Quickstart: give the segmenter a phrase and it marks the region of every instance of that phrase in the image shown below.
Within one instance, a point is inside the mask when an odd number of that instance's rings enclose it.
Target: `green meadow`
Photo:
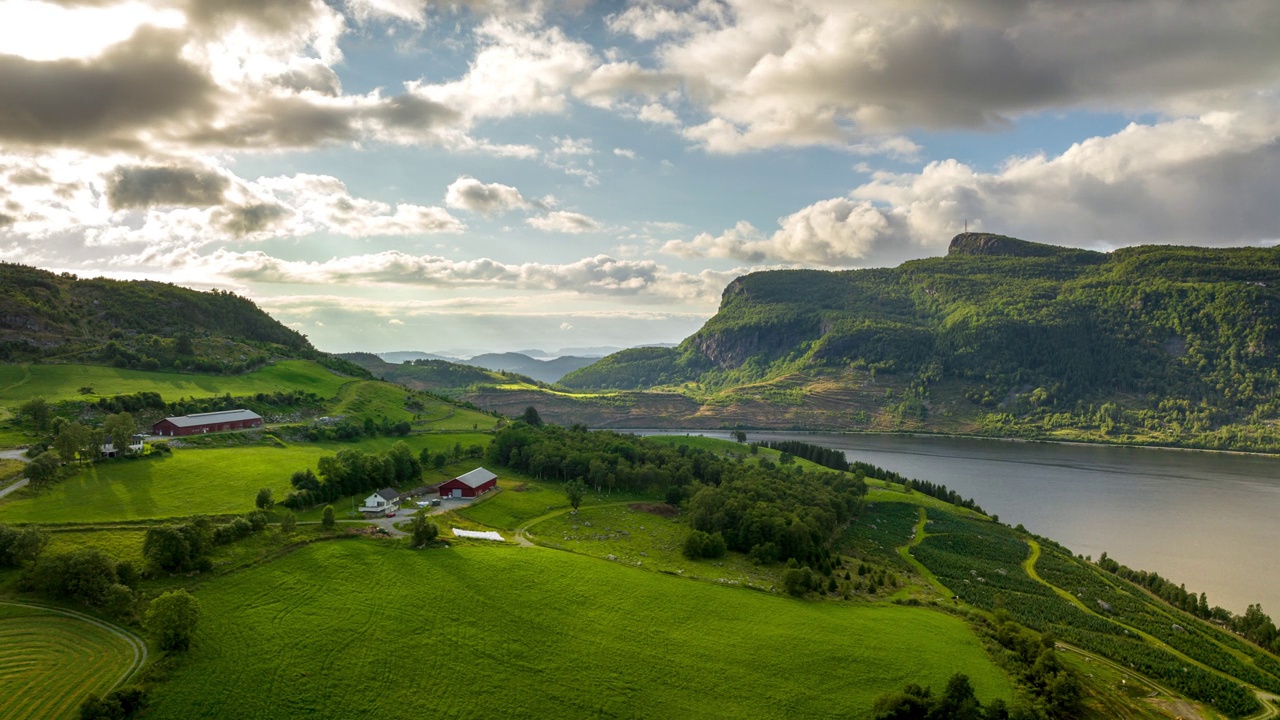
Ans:
[[[290,360],[275,363],[243,375],[205,375],[131,370],[100,366],[72,365],[0,365],[0,406],[12,408],[33,397],[43,397],[51,402],[74,399],[92,399],[96,397],[145,391],[158,392],[167,402],[187,397],[204,397],[227,394],[242,395],[291,389],[313,392],[323,397],[334,397],[342,386],[351,382],[350,378],[340,376],[313,362],[301,360]],[[93,388],[92,394],[82,395],[79,390],[83,387]]]
[[[420,434],[399,438],[380,437],[359,443],[292,444],[285,447],[259,445],[175,449],[172,454],[94,464],[42,491],[26,488],[0,500],[0,523],[94,523],[189,516],[196,514],[236,514],[252,510],[258,489],[271,487],[277,499],[283,499],[291,488],[289,478],[296,469],[315,468],[320,457],[349,448],[370,452],[384,451],[403,439],[416,452],[429,447],[434,453],[450,449],[455,445],[488,444],[489,436],[476,433]]]
[[[97,625],[40,608],[0,603],[0,716],[10,720],[43,720],[49,718],[76,717],[80,701],[90,693],[102,694],[112,689],[134,662],[134,647],[124,639]]]
[[[155,690],[148,718],[227,717],[281,718],[562,717],[867,717],[875,696],[916,681],[940,689],[953,672],[967,672],[983,701],[1011,695],[1009,682],[987,657],[969,627],[960,619],[922,608],[811,602],[694,582],[540,548],[466,546],[414,552],[390,541],[344,540],[313,544],[272,562],[203,583],[195,591],[206,612],[189,654]]]

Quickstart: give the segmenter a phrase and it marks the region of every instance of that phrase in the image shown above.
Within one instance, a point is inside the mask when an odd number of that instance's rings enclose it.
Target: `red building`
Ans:
[[[205,433],[261,427],[263,423],[262,417],[249,410],[240,409],[236,410],[195,414],[186,416],[165,418],[152,426],[153,434],[165,436],[186,436]]]
[[[474,498],[496,488],[497,475],[483,468],[476,469],[439,485],[438,489],[441,497],[466,498]]]

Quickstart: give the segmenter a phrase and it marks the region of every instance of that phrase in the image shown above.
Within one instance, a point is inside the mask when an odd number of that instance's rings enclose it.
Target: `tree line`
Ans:
[[[810,461],[828,468],[844,473],[850,469],[850,465],[843,451],[824,447],[819,445],[793,440],[784,441],[768,441],[755,444]]]

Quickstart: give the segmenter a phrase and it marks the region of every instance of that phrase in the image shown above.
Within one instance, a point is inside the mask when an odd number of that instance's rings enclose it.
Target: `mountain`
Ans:
[[[432,353],[416,351],[395,351],[391,352],[378,353],[377,356],[389,363],[402,363],[407,361],[411,362],[415,360],[441,360],[449,362],[458,362],[459,358]]]
[[[24,265],[0,263],[0,362],[52,361],[103,364],[146,370],[175,369],[208,372],[242,372],[274,358],[303,358],[333,364],[333,358],[316,350],[302,334],[279,323],[246,298],[217,290],[202,292],[160,282],[81,279],[70,273],[57,274]]]
[[[354,364],[382,380],[399,384],[415,390],[425,390],[459,396],[475,385],[496,386],[512,383],[521,384],[533,384],[532,380],[527,377],[494,371],[471,365],[442,360],[420,359],[399,363],[390,363],[373,353],[344,353],[337,357]]]
[[[947,256],[907,262],[896,268],[844,271],[788,270],[753,273],[736,279],[725,289],[719,310],[700,330],[674,348],[637,348],[618,352],[560,379],[569,390],[661,390],[681,393],[701,405],[696,415],[756,427],[821,427],[827,429],[898,429],[1256,449],[1280,447],[1280,249],[1143,246],[1102,253],[1051,246],[993,234],[965,233],[954,237]]]
[[[568,373],[591,364],[599,358],[567,356],[546,360],[539,360],[520,353],[490,353],[475,356],[461,363],[493,370],[504,370],[518,373],[542,382],[553,383]]]

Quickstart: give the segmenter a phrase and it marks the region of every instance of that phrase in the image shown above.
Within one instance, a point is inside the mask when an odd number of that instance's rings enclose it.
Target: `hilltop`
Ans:
[[[638,348],[617,353],[561,378],[560,385],[571,392],[658,391],[683,394],[697,409],[668,423],[783,428],[905,430],[1084,439],[1246,449],[1280,449],[1280,357],[1280,250],[1273,248],[1212,249],[1145,245],[1104,253],[1058,247],[997,235],[967,232],[952,239],[948,256],[907,262],[896,268],[843,271],[786,270],[751,273],[727,285],[717,314],[675,348]]]
[[[24,265],[0,263],[0,362],[62,362],[111,365],[118,368],[226,373],[244,372],[274,358],[311,359],[335,365],[331,357],[314,349],[306,336],[279,323],[248,299],[217,289],[205,293],[170,284],[148,281],[124,281],[101,278],[83,279],[69,273],[58,274]],[[341,370],[360,372],[343,363]]]

